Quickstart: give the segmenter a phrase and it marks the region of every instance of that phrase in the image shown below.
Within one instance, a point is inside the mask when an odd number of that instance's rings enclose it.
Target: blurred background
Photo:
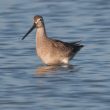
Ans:
[[[74,110],[110,110],[110,0],[0,0],[0,110]],[[75,57],[70,63],[70,66],[63,66],[59,67],[47,66],[43,65],[42,63],[36,55],[35,48],[35,29],[23,42],[21,39],[22,37],[27,31],[31,26],[33,22],[33,18],[35,15],[39,15],[43,16],[45,22],[47,34],[52,38],[53,38],[65,41],[74,41],[81,40],[85,46]]]

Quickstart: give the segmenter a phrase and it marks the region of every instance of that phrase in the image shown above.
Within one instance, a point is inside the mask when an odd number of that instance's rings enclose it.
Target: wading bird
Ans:
[[[48,37],[46,31],[44,21],[42,16],[36,15],[38,16],[34,16],[34,21],[33,25],[29,31],[23,36],[22,40],[35,28],[37,29],[36,34],[36,51],[38,56],[42,61],[44,63],[48,65],[55,65],[68,64],[69,62],[75,55],[83,46],[84,45],[80,45],[80,41],[72,42],[65,42],[58,40],[52,39]]]

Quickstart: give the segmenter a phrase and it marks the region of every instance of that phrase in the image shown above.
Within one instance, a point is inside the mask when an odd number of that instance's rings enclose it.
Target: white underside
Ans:
[[[62,61],[62,63],[66,64],[70,63],[69,62],[68,58],[64,58]]]

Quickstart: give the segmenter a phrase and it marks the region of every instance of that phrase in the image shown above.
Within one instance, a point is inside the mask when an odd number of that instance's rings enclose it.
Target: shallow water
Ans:
[[[7,0],[1,0],[0,3],[0,67],[0,110],[110,110],[110,46],[110,0],[62,0],[60,2],[57,0],[52,1],[48,0],[11,0],[7,2]],[[35,48],[35,31],[32,32],[25,40],[21,40],[22,36],[25,34],[32,24],[34,15],[42,15],[44,18],[48,35],[48,36],[65,41],[73,41],[82,40],[82,42],[85,46],[76,56],[69,66],[55,66],[57,67],[43,65],[41,61],[36,57]]]

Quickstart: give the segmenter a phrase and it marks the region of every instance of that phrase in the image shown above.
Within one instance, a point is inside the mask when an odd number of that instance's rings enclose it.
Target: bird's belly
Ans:
[[[68,64],[69,63],[69,59],[67,58],[60,58],[54,57],[47,55],[43,56],[40,56],[40,58],[45,64],[50,65],[55,65],[64,64]]]
[[[58,54],[54,54],[54,56],[51,52],[47,51],[47,53],[45,50],[41,51],[43,50],[38,50],[37,48],[37,53],[38,57],[42,60],[42,62],[48,65],[55,65],[64,64],[68,64],[69,62],[69,58],[67,57],[63,57]]]
[[[55,65],[64,64],[68,64],[69,61],[66,59],[53,59],[52,58],[48,59],[44,60],[46,59],[42,59],[43,62],[48,65]]]

